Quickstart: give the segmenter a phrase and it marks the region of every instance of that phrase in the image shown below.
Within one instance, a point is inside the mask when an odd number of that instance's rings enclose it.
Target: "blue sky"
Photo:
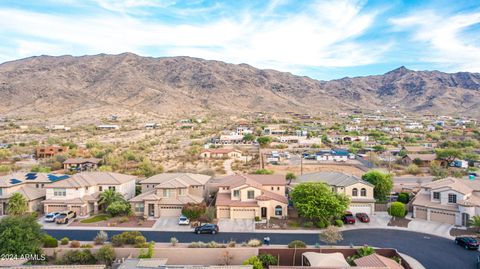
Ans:
[[[83,55],[88,54],[133,52],[140,55],[158,57],[183,55],[236,63],[246,63],[259,68],[270,68],[320,79],[333,79],[351,76],[381,74],[403,65],[414,70],[438,70],[448,72],[466,71],[480,72],[480,0],[384,1],[337,0],[305,1],[294,0],[228,1],[192,0],[188,1],[158,0],[0,0],[0,62],[38,55]]]

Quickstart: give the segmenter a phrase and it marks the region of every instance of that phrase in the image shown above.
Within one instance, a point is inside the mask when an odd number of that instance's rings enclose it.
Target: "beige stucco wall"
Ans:
[[[355,188],[357,188],[358,192],[358,196],[354,197],[358,199],[362,198],[369,199],[373,199],[373,187],[366,184],[361,183],[358,183],[345,187],[344,192],[347,196],[352,197],[352,190]],[[361,189],[364,188],[365,188],[367,192],[366,197],[362,197],[361,194]]]
[[[285,186],[271,185],[263,185],[263,189],[283,196],[285,195]]]

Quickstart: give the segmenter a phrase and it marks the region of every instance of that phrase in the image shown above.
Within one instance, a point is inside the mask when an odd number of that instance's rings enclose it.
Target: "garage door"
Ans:
[[[181,206],[161,206],[160,209],[160,217],[177,217],[181,215],[181,212],[183,207]]]
[[[67,206],[65,205],[44,205],[45,213],[49,213],[56,212],[65,211],[67,210]]]
[[[255,209],[232,209],[231,216],[232,219],[254,219],[255,217]]]
[[[430,220],[433,221],[451,224],[455,224],[455,213],[449,212],[450,211],[445,211],[431,210],[430,213]]]
[[[372,208],[370,204],[361,204],[351,203],[348,210],[353,214],[360,213],[372,214],[372,212],[371,208]]]
[[[425,208],[419,207],[415,207],[414,210],[415,214],[415,218],[419,219],[423,219],[426,220],[427,218],[427,209]]]
[[[217,218],[222,219],[229,219],[230,217],[230,208],[224,208],[221,207],[217,208]]]

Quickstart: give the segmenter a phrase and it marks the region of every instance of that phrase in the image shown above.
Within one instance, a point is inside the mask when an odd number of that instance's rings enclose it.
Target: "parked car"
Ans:
[[[356,213],[356,215],[355,215],[357,219],[361,222],[365,223],[369,223],[370,221],[370,220],[369,216],[365,213]]]
[[[68,224],[69,220],[75,218],[76,218],[76,212],[72,211],[65,211],[63,212],[62,212],[56,217],[55,222],[58,224]]]
[[[190,224],[190,220],[186,217],[182,215],[182,216],[179,217],[179,223],[177,224],[182,225],[188,225]]]
[[[51,213],[47,213],[49,214],[45,215],[45,219],[44,217],[45,222],[55,222],[56,217],[61,213],[59,212],[53,212]]]
[[[356,221],[355,218],[352,213],[347,211],[342,217],[342,221],[346,224],[355,224]]]
[[[462,246],[466,249],[470,249],[477,250],[479,249],[479,244],[477,240],[471,237],[456,237],[455,239],[455,243],[458,245]]]
[[[215,224],[204,224],[195,228],[195,233],[199,234],[204,233],[209,233],[214,234],[218,233],[219,229],[217,225]]]

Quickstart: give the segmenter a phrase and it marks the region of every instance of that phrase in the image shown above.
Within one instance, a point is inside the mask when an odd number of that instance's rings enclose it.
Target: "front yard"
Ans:
[[[141,217],[130,216],[116,217],[111,217],[108,215],[101,214],[103,215],[96,215],[86,219],[80,220],[76,219],[69,225],[76,227],[142,227],[151,228],[155,224],[155,220],[148,220]]]

